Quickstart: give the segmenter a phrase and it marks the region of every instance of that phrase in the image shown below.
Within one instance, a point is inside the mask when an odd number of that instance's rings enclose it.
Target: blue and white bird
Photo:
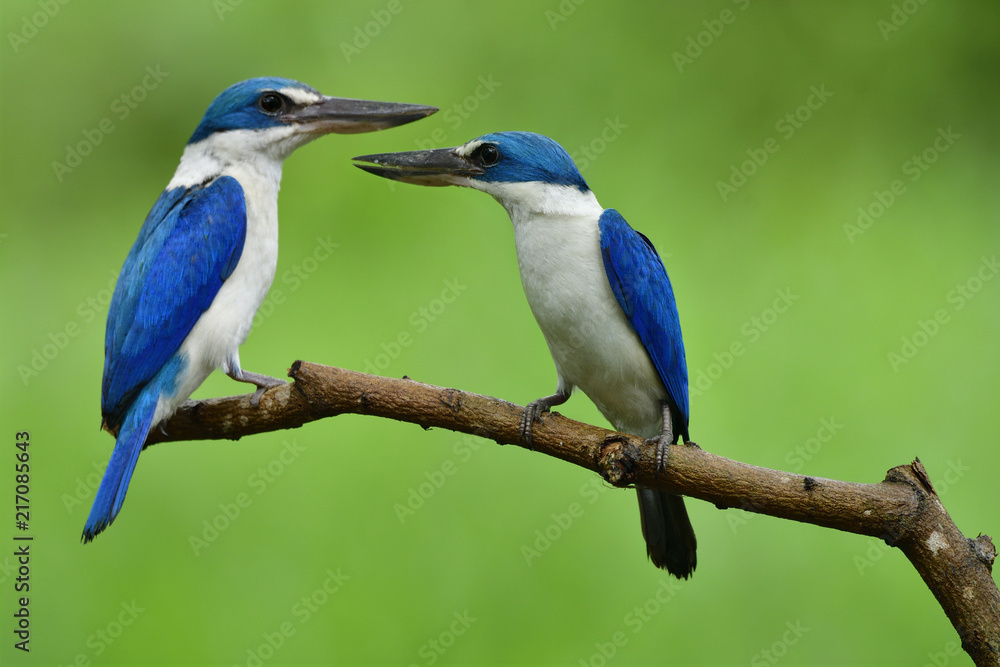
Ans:
[[[278,250],[278,196],[283,162],[295,149],[327,133],[370,132],[415,121],[437,111],[432,107],[327,97],[301,82],[280,78],[255,78],[229,86],[214,100],[186,146],[176,173],[151,209],[125,261],[110,304],[106,332],[102,400],[102,427],[116,436],[116,443],[83,532],[82,541],[89,542],[115,519],[121,508],[138,458],[150,429],[167,419],[217,367],[235,380],[257,385],[254,404],[265,389],[285,383],[281,380],[243,370],[238,351],[275,276]]]
[[[584,391],[616,429],[650,439],[656,446],[657,463],[662,468],[668,448],[680,436],[688,441],[688,379],[679,319],[672,288],[662,261],[647,238],[631,228],[615,209],[603,209],[566,151],[551,138],[528,132],[503,132],[484,135],[456,148],[361,156],[355,165],[373,174],[400,181],[431,186],[458,185],[487,192],[503,205],[511,218],[522,285],[533,314],[544,336],[558,372],[557,392],[529,403],[522,417],[521,432],[529,446],[532,424],[551,408],[567,401],[575,387]],[[651,561],[678,577],[687,578],[696,567],[696,540],[681,496],[638,488],[641,524]]]

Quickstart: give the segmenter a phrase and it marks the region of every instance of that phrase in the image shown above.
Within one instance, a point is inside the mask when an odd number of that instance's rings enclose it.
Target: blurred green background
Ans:
[[[12,650],[12,548],[1,559],[3,663],[494,663],[969,664],[947,619],[904,556],[874,540],[688,501],[700,545],[694,579],[677,585],[646,562],[634,493],[612,489],[586,471],[517,448],[379,419],[344,416],[242,441],[161,444],[143,454],[124,510],[111,529],[85,548],[78,538],[113,440],[98,430],[104,323],[110,289],[145,215],[173,172],[184,145],[211,99],[230,83],[261,74],[299,79],[333,95],[438,105],[440,114],[384,133],[324,138],[288,159],[281,194],[281,254],[271,300],[240,354],[246,369],[280,376],[296,358],[411,378],[526,403],[555,389],[555,370],[520,290],[509,218],[497,204],[478,192],[394,185],[350,167],[352,155],[461,143],[486,132],[518,129],[547,133],[570,150],[599,199],[651,238],[665,258],[679,302],[692,381],[691,434],[705,449],[755,464],[845,480],[876,482],[888,468],[921,457],[956,523],[969,535],[1000,532],[996,487],[1000,285],[998,270],[1000,9],[992,2],[685,3],[557,2],[73,2],[5,0],[2,6],[0,297],[3,315],[4,499],[12,500],[13,433],[28,429],[32,444],[32,652]],[[245,388],[216,373],[194,397],[240,394]],[[560,411],[573,418],[606,424],[580,393]],[[439,301],[449,282],[461,286],[452,304]],[[566,528],[563,515],[574,502],[583,510]]]

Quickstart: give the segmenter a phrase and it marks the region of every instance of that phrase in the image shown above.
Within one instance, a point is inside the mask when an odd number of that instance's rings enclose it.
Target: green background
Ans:
[[[69,2],[4,0],[2,22],[0,290],[4,355],[2,387],[4,534],[12,533],[13,434],[28,429],[32,444],[32,652],[12,650],[12,547],[1,548],[3,662],[257,663],[303,662],[605,664],[614,664],[968,663],[946,618],[905,557],[875,540],[688,501],[700,546],[694,579],[676,586],[646,561],[633,493],[612,489],[584,470],[518,448],[385,420],[345,416],[240,441],[166,444],[143,453],[124,509],[113,527],[87,547],[78,538],[112,441],[97,429],[107,293],[150,205],[171,177],[184,145],[211,99],[232,82],[259,75],[294,77],[333,95],[438,105],[440,114],[386,133],[326,137],[287,160],[281,196],[281,250],[272,306],[240,351],[246,369],[279,376],[296,358],[417,379],[525,403],[555,389],[555,370],[521,293],[508,217],[489,197],[466,190],[394,185],[351,167],[355,154],[455,145],[493,130],[530,130],[550,135],[571,151],[603,205],[618,208],[663,254],[677,294],[692,381],[704,377],[690,404],[692,437],[706,449],[756,465],[870,483],[919,455],[956,522],[969,536],[1000,531],[996,486],[1000,287],[992,262],[1000,250],[997,4],[982,2],[692,3],[556,2]],[[720,187],[771,139],[768,158],[723,198]],[[849,235],[862,207],[877,213],[896,179],[904,189],[865,230]],[[606,424],[585,396],[577,395],[560,411],[576,419]],[[240,394],[245,388],[216,373],[194,397]],[[81,141],[89,151],[67,174],[53,169]],[[396,513],[421,486],[428,498],[411,516]],[[557,538],[529,562],[524,553],[547,530]],[[334,594],[321,592],[329,572],[349,577]],[[566,529],[554,523],[575,502],[583,509]],[[438,301],[448,280],[462,286],[452,304]],[[780,291],[793,296],[785,313],[770,311]],[[430,494],[427,484],[444,467],[453,472]],[[232,521],[223,515],[239,499],[250,501]],[[314,254],[324,243],[338,246],[323,262]],[[324,602],[304,616],[302,597]]]

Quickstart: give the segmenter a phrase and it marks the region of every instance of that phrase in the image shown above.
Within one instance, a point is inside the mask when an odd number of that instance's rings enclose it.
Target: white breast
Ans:
[[[646,437],[658,435],[662,428],[661,404],[667,393],[644,347],[625,317],[610,288],[601,257],[598,220],[603,210],[591,192],[583,193],[571,187],[534,184],[504,184],[505,192],[518,185],[551,190],[544,198],[519,196],[517,204],[509,204],[510,198],[501,199],[511,216],[522,284],[532,312],[544,335],[557,369],[561,389],[580,387],[616,428]]]
[[[187,151],[169,188],[198,183],[198,172],[213,171],[219,176],[227,175],[236,179],[243,188],[247,211],[247,232],[243,250],[235,270],[222,285],[211,305],[199,319],[181,345],[179,352],[187,358],[187,366],[177,384],[178,390],[173,397],[161,397],[154,420],[166,419],[217,367],[226,371],[239,366],[238,348],[247,338],[255,315],[266,296],[275,276],[278,253],[278,231],[277,198],[281,175],[281,161],[267,158],[220,164],[210,152],[199,151],[190,156]]]

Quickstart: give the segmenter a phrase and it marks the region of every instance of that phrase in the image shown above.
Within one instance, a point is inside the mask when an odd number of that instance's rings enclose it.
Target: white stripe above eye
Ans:
[[[459,147],[455,151],[457,155],[464,157],[472,154],[475,150],[477,148],[485,142],[478,140],[473,140]]]
[[[287,97],[297,104],[314,104],[324,100],[323,96],[313,92],[293,87],[286,87],[276,91]]]

